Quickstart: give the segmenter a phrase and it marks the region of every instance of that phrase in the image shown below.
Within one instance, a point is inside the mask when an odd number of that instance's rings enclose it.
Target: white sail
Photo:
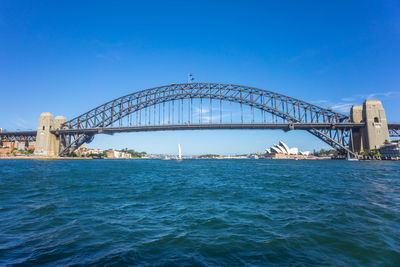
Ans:
[[[347,153],[347,158],[345,158],[349,161],[358,161],[358,158],[354,157],[353,159],[350,155],[348,151]]]
[[[180,144],[178,144],[178,159],[181,160],[182,159],[182,155],[181,148]]]

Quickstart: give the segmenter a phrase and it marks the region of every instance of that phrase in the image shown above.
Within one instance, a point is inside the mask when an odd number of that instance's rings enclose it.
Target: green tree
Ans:
[[[138,152],[132,149],[125,148],[120,151],[131,154],[131,157],[134,158],[141,158],[147,155],[147,153],[145,152]]]

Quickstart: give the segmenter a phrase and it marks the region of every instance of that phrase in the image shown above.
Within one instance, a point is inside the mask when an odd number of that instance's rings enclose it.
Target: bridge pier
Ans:
[[[365,100],[363,105],[353,105],[351,109],[351,121],[354,123],[365,123],[364,127],[357,130],[353,130],[352,137],[352,147],[356,153],[361,153],[365,151],[369,151],[373,149],[378,149],[383,146],[385,142],[390,141],[389,135],[389,131],[384,109],[380,100]]]
[[[58,155],[61,150],[62,152],[63,146],[64,148],[62,140],[61,142],[61,137],[60,135],[56,136],[55,134],[52,134],[52,147],[53,145],[55,155]],[[61,125],[66,122],[66,117],[64,116],[56,116],[54,120],[54,130],[58,130],[61,129]]]
[[[66,118],[63,116],[56,116],[53,121],[53,115],[49,112],[45,112],[40,115],[37,132],[36,139],[35,149],[34,154],[40,156],[57,156],[60,150],[60,138],[51,132],[51,131],[55,130],[60,129],[61,124],[65,122]]]
[[[352,137],[350,141],[351,143],[351,149],[355,152],[359,153],[363,152],[364,148],[362,133],[363,129],[353,129],[352,132]],[[355,123],[362,123],[363,121],[363,106],[361,105],[353,105],[351,109],[350,116],[351,114],[351,121]]]

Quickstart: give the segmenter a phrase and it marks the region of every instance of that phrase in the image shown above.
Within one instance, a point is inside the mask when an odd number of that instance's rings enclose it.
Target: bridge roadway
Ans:
[[[224,129],[263,129],[300,130],[306,130],[315,128],[320,129],[336,128],[340,129],[359,128],[363,127],[364,123],[339,123],[335,124],[329,123],[282,123],[284,124],[274,123],[267,124],[261,123],[253,123],[243,124],[240,123],[236,124],[191,124],[169,125],[147,125],[127,127],[117,127],[91,128],[75,129],[55,130],[51,132],[57,135],[62,133],[65,134],[109,134],[123,132],[133,132],[154,131],[177,130],[201,130]]]
[[[56,130],[50,131],[54,134],[58,135],[62,133],[67,134],[80,134],[82,133],[91,135],[92,134],[110,134],[124,132],[137,132],[156,131],[179,130],[195,130],[232,129],[238,130],[243,129],[278,129],[287,131],[292,130],[326,129],[332,128],[343,129],[355,129],[364,127],[364,123],[338,123],[334,124],[330,123],[283,123],[279,124],[271,123],[267,124],[257,123],[242,124],[192,124],[170,125],[149,125],[126,127],[113,127],[73,129]],[[5,141],[20,140],[31,137],[35,139],[36,137],[37,131],[30,130],[32,131],[6,131],[0,132],[0,140]],[[398,137],[400,132],[400,123],[389,123],[388,126],[389,130],[393,130],[397,134],[391,135]]]
[[[364,127],[364,123],[285,123],[265,123],[231,124],[219,124],[192,124],[170,125],[149,125],[126,127],[115,127],[72,129],[56,130],[50,131],[54,134],[67,133],[91,133],[95,134],[106,133],[131,132],[152,131],[177,130],[199,130],[203,129],[207,130],[218,129],[270,129],[293,130],[295,129],[300,130],[306,130],[314,128],[320,129],[335,128],[341,129],[360,128]],[[0,136],[4,137],[7,136],[36,136],[37,132],[36,130],[31,130],[29,131],[6,131],[0,132]],[[388,128],[392,130],[400,130],[400,123],[388,123]]]
[[[32,134],[36,135],[37,131],[35,130],[30,130],[28,131],[4,131],[0,132],[0,136],[12,135],[29,136],[34,135]]]
[[[0,141],[20,141],[24,140],[24,141],[28,140],[32,140],[33,141],[36,139],[37,131],[29,130],[31,131],[10,131],[12,132],[4,131],[0,132]]]
[[[388,123],[388,126],[389,130],[400,130],[400,123]]]

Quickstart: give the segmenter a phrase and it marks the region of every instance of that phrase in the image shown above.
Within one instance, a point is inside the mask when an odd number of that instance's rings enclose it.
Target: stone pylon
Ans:
[[[384,145],[384,143],[390,140],[388,126],[384,109],[382,103],[378,100],[371,99],[364,101],[363,105],[353,105],[351,109],[351,118],[352,122],[357,123],[365,123],[365,127],[361,129],[357,130],[353,130],[353,138],[352,147],[354,151],[358,153],[362,152],[366,150],[377,149]]]
[[[56,155],[58,155],[60,151],[61,147],[60,141],[60,137],[53,134],[52,133],[51,143],[51,147],[53,148],[55,156]],[[66,117],[64,116],[56,116],[53,123],[54,129],[56,130],[60,129],[62,124],[66,122]]]
[[[34,154],[40,156],[57,156],[59,152],[60,147],[60,143],[59,138],[54,134],[50,131],[60,129],[61,124],[65,122],[66,118],[63,116],[57,116],[53,121],[53,115],[49,112],[45,112],[40,115],[37,132],[35,148]]]
[[[384,109],[380,100],[366,100],[363,105],[363,119],[366,125],[363,136],[364,147],[369,150],[374,149],[378,149],[386,142],[390,141],[388,126]]]

